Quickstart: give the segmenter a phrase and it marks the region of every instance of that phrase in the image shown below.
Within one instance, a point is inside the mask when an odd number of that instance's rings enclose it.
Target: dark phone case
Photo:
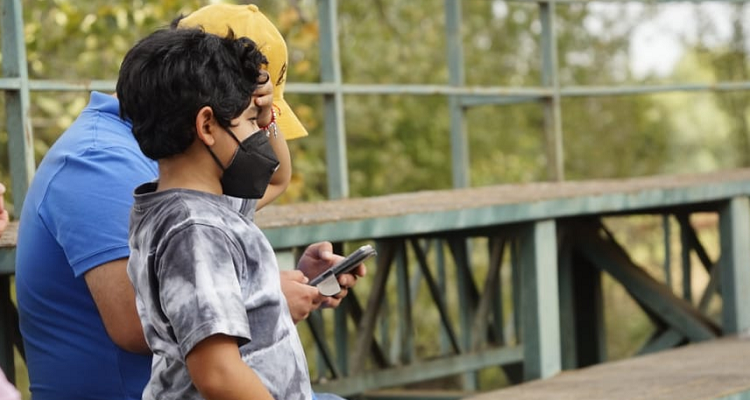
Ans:
[[[309,282],[310,285],[315,286],[333,274],[337,277],[350,271],[364,261],[369,258],[378,254],[370,245],[364,245],[336,264]]]

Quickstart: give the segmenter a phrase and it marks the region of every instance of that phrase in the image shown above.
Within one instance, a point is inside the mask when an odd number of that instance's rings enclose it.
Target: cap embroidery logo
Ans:
[[[279,78],[275,84],[277,86],[285,82],[285,75],[287,67],[287,65],[288,64],[284,63],[279,73]]]

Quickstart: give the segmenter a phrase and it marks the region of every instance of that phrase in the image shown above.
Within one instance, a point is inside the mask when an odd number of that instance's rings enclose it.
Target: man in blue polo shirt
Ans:
[[[131,126],[119,118],[119,103],[115,97],[93,91],[89,105],[46,154],[35,175],[23,205],[17,241],[16,284],[21,330],[25,345],[32,395],[35,400],[140,399],[151,370],[151,358],[135,308],[133,290],[126,274],[128,247],[128,219],[135,186],[157,177],[157,165],[142,154],[131,132]],[[205,7],[185,18],[196,26],[209,22],[219,23],[221,29],[232,28],[235,34],[256,40],[269,60],[268,70],[274,85],[274,107],[278,113],[279,134],[289,139],[308,134],[283,99],[287,56],[285,43],[277,29],[253,5],[233,6],[218,4]],[[310,246],[304,259],[312,262],[282,274],[282,288],[296,323],[323,303],[335,307],[346,290],[337,299],[323,298],[307,281],[305,274],[312,276],[342,257],[332,254],[331,244],[325,242]],[[286,159],[287,169],[275,174],[258,209],[282,193],[289,181],[291,168],[285,140],[283,146],[274,149],[283,165]],[[356,282],[355,276],[345,275],[339,280],[343,288],[350,287]],[[360,267],[358,274],[364,274],[364,267]],[[214,29],[205,24],[206,32]]]

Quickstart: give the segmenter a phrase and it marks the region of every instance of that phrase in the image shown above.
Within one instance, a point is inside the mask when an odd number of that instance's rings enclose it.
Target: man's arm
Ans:
[[[292,170],[290,154],[287,143],[281,131],[277,130],[277,137],[270,135],[269,141],[280,163],[278,169],[274,172],[263,196],[258,202],[256,208],[258,210],[270,203],[282,194],[288,186],[291,180]]]
[[[292,171],[291,158],[287,143],[282,132],[278,129],[273,129],[268,138],[279,162],[279,167],[272,176],[268,186],[264,195],[258,202],[256,206],[256,211],[270,203],[284,192],[290,183]],[[273,121],[273,84],[267,71],[264,71],[259,78],[259,85],[253,94],[253,100],[259,109],[258,118],[257,122],[260,127],[267,126]]]
[[[186,363],[192,382],[204,398],[208,400],[220,399],[225,400],[273,400],[272,396],[254,371],[242,361],[236,338],[220,334],[209,337],[198,343],[186,356]]]
[[[95,267],[85,273],[84,277],[88,286],[108,334],[115,344],[127,351],[135,353],[149,354],[150,350],[146,342],[140,320],[136,310],[134,290],[126,272],[127,264],[127,259],[119,259]]]

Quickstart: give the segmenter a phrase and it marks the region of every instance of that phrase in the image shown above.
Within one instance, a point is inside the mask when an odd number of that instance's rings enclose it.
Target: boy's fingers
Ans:
[[[309,280],[302,271],[296,270],[285,270],[280,272],[282,277],[288,280],[306,284]]]

